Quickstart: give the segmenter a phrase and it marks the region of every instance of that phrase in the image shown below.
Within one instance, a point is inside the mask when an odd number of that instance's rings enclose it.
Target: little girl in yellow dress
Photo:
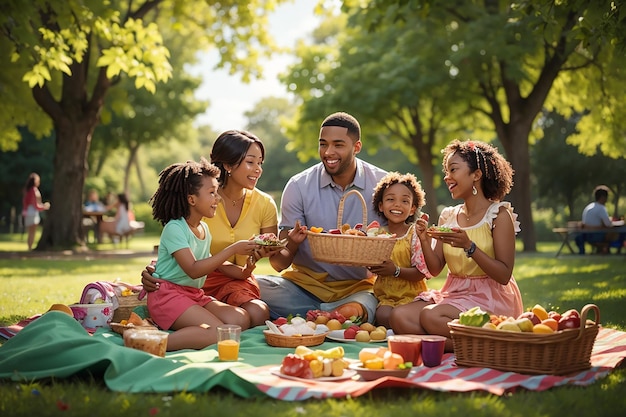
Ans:
[[[425,204],[425,193],[414,175],[408,173],[403,175],[397,172],[390,172],[380,180],[374,191],[373,200],[374,211],[388,219],[388,231],[398,237],[390,258],[382,264],[368,267],[371,272],[377,274],[373,289],[374,293],[379,301],[376,312],[376,323],[389,328],[389,317],[394,307],[412,302],[416,296],[427,289],[425,279],[431,278],[425,263],[419,238],[415,232],[415,216]]]

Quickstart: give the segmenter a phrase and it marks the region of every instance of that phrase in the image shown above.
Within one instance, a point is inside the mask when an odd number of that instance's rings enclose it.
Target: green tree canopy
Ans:
[[[7,91],[0,106],[0,146],[5,150],[14,149],[20,137],[17,127],[23,126],[40,136],[54,131],[56,136],[51,207],[38,248],[62,248],[82,244],[82,195],[92,135],[99,122],[106,97],[110,89],[125,78],[131,79],[136,88],[154,92],[159,84],[175,77],[169,60],[170,52],[162,37],[159,22],[167,22],[168,30],[187,40],[187,48],[200,50],[217,47],[221,57],[219,66],[228,68],[231,73],[242,73],[244,79],[262,73],[256,59],[273,51],[274,44],[266,32],[268,11],[283,0],[214,1],[152,0],[137,1],[39,0],[28,2],[9,0],[2,3],[0,49],[4,63],[8,63],[0,79],[3,90]]]

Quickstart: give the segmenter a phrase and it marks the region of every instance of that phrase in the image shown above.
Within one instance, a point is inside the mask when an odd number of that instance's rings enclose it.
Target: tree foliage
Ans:
[[[102,2],[93,0],[35,0],[28,2],[9,0],[2,3],[0,47],[3,61],[9,63],[0,80],[8,93],[0,106],[0,146],[5,150],[14,149],[20,137],[17,127],[23,126],[40,136],[55,131],[56,141],[51,208],[38,249],[71,247],[83,242],[81,225],[82,213],[82,193],[92,135],[99,122],[105,99],[110,89],[124,79],[131,79],[135,88],[155,92],[158,83],[166,82],[174,76],[169,59],[170,52],[162,37],[159,22],[166,22],[168,29],[187,40],[187,47],[194,51],[216,46],[221,56],[220,67],[227,67],[231,73],[240,72],[245,79],[261,72],[257,59],[273,50],[274,46],[266,31],[267,14],[280,0],[219,1],[145,0],[137,2],[116,0]]]
[[[351,15],[354,22],[363,22],[366,28],[378,34],[390,27],[417,19],[445,29],[445,42],[438,57],[432,57],[446,66],[450,82],[455,81],[457,88],[464,88],[467,99],[463,102],[469,115],[489,118],[493,135],[503,144],[504,152],[516,171],[514,188],[509,198],[520,215],[524,250],[534,251],[536,247],[531,208],[532,199],[529,142],[539,114],[546,105],[551,109],[557,106],[570,106],[569,101],[550,95],[558,88],[569,88],[569,97],[576,95],[566,75],[595,66],[605,68],[610,66],[612,57],[620,51],[625,35],[616,28],[623,27],[624,11],[621,2],[583,0],[568,2],[549,2],[529,0],[514,3],[492,0],[483,1],[407,0],[396,1],[380,0],[364,3],[357,0],[345,0],[342,9]],[[422,47],[416,45],[413,56],[403,61],[422,55]],[[596,83],[598,78],[578,79],[582,83]],[[437,66],[421,67],[424,72]],[[585,91],[578,83],[576,91]],[[474,126],[468,125],[468,131],[472,132]],[[475,137],[486,141],[490,137]]]

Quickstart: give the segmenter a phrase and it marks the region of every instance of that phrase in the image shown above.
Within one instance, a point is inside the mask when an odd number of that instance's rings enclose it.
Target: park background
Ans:
[[[37,249],[62,249],[84,243],[81,208],[86,190],[129,194],[137,220],[145,222],[145,232],[158,234],[160,226],[152,220],[148,200],[156,188],[159,171],[171,163],[209,155],[214,138],[227,127],[250,130],[266,143],[267,157],[258,187],[280,200],[281,190],[291,175],[317,162],[317,135],[322,117],[339,109],[355,115],[362,123],[364,149],[359,156],[385,169],[416,173],[427,193],[426,210],[434,221],[441,208],[454,203],[442,181],[440,148],[456,137],[494,142],[512,163],[517,175],[510,198],[522,221],[521,250],[533,252],[537,241],[558,241],[551,229],[578,218],[597,184],[607,184],[612,191],[607,208],[616,219],[624,216],[626,129],[623,118],[624,75],[624,11],[620,2],[583,2],[578,6],[530,1],[517,4],[502,2],[494,9],[473,1],[453,9],[443,1],[377,1],[361,8],[356,1],[300,1],[198,2],[159,1],[141,18],[157,26],[120,26],[142,7],[114,10],[118,4],[92,8],[93,14],[82,22],[100,42],[89,61],[78,62],[72,36],[58,30],[59,38],[39,37],[40,49],[52,52],[66,46],[67,54],[25,54],[35,32],[18,24],[37,7],[37,1],[3,8],[5,34],[0,45],[3,56],[14,58],[1,80],[9,93],[0,105],[7,110],[0,120],[0,233],[20,233],[21,189],[30,171],[40,173],[42,197],[53,205],[44,215],[43,234]],[[132,39],[130,45],[159,34],[163,40],[141,46],[161,58],[141,56],[154,76],[142,78],[133,70],[132,47],[97,30],[93,16]],[[93,106],[96,94],[102,94],[102,104],[88,138],[68,130],[64,122],[84,123],[88,114],[75,114],[76,105]],[[49,2],[59,17],[68,12],[60,0]],[[112,49],[125,51],[116,61],[102,61]],[[58,105],[50,108],[40,96],[44,90]],[[98,75],[104,71],[111,81],[103,91]],[[84,80],[75,80],[82,69],[91,75]],[[236,87],[229,89],[224,79],[237,79]],[[41,25],[54,33],[57,27],[43,21]],[[239,119],[231,117],[242,112],[242,99],[248,106]],[[86,93],[77,96],[69,92],[79,88]],[[158,76],[170,66],[170,76]]]

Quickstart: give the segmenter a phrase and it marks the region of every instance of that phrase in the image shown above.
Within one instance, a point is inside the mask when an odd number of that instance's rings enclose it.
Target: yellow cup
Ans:
[[[217,326],[217,343],[219,359],[222,361],[234,361],[238,360],[239,354],[240,337],[241,333],[241,326],[225,324]]]

